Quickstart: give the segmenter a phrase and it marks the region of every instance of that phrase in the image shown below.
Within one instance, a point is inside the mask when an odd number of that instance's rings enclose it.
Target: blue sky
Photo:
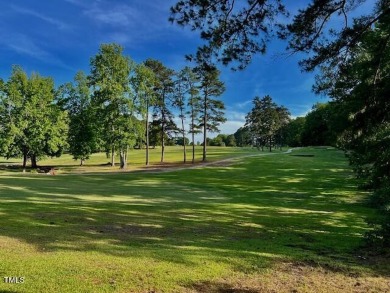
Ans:
[[[44,76],[53,76],[57,85],[71,81],[78,70],[83,70],[88,74],[90,58],[97,53],[100,44],[115,42],[121,44],[125,49],[125,53],[137,62],[141,62],[150,57],[161,60],[165,65],[174,69],[179,69],[186,65],[184,54],[193,53],[200,42],[197,34],[168,22],[169,8],[177,1],[173,0],[44,0],[37,1],[24,0],[0,1],[0,78],[8,79],[13,64],[21,65],[28,73],[35,71]],[[314,80],[314,74],[302,73],[297,62],[304,56],[296,55],[287,58],[280,56],[286,45],[278,40],[270,44],[266,56],[256,56],[251,64],[245,71],[233,72],[221,66],[222,74],[221,78],[225,83],[227,89],[222,98],[226,105],[226,116],[228,120],[221,128],[221,133],[233,133],[245,123],[245,116],[251,108],[251,102],[254,97],[269,94],[276,103],[286,106],[293,116],[305,115],[315,102],[325,102],[327,98],[314,95],[310,90]],[[292,10],[303,8],[307,0],[290,1]]]

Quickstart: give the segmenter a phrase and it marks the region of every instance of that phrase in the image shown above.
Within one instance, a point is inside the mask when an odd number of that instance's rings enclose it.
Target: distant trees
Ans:
[[[285,107],[279,106],[273,102],[271,97],[267,95],[261,99],[259,97],[255,97],[253,101],[254,106],[253,107],[246,117],[246,125],[252,135],[253,140],[257,146],[263,148],[268,144],[269,151],[272,152],[272,146],[278,141],[280,145],[283,144],[282,139],[281,130],[288,122],[290,113]]]
[[[221,146],[232,147],[236,147],[237,145],[236,140],[233,134],[228,135],[224,134],[219,134],[214,138],[209,140],[208,142],[210,146]]]
[[[291,120],[284,128],[285,138],[285,144],[291,147],[298,147],[303,146],[302,139],[302,135],[305,125],[306,121],[306,117],[298,117],[296,118]]]
[[[335,145],[335,141],[331,141],[331,138],[329,126],[330,121],[329,120],[330,116],[329,109],[329,104],[324,104],[318,103],[313,106],[311,111],[306,115],[305,122],[301,136],[301,140],[303,145],[308,146]]]
[[[234,134],[234,136],[236,143],[238,147],[252,146],[253,144],[252,134],[251,133],[247,125],[243,127],[240,127]]]

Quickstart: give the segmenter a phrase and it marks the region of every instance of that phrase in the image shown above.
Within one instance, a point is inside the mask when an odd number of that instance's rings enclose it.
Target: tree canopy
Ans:
[[[220,1],[202,0],[181,0],[171,7],[170,21],[179,25],[188,27],[194,31],[199,31],[201,38],[205,40],[205,44],[199,47],[197,53],[192,58],[207,60],[214,56],[218,62],[225,64],[236,63],[235,68],[242,69],[249,64],[254,54],[266,53],[267,43],[271,37],[276,35],[283,39],[289,40],[287,48],[290,53],[298,52],[310,52],[314,54],[301,63],[306,70],[311,70],[315,67],[326,62],[340,60],[346,56],[350,49],[355,47],[360,41],[364,32],[368,31],[374,23],[389,13],[390,5],[389,0],[377,0],[373,10],[357,16],[355,11],[367,1],[345,0],[341,1],[333,0],[322,1],[314,0],[303,9],[299,10],[289,22],[285,17],[289,15],[282,0],[249,0],[245,1],[225,0]],[[332,20],[341,18],[344,23],[340,28],[332,26]]]

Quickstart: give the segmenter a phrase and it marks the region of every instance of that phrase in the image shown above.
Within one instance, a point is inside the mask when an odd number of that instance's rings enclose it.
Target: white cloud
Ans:
[[[225,112],[225,116],[227,120],[232,121],[240,121],[244,123],[246,119],[245,118],[247,113],[238,111],[232,110],[228,108]]]
[[[49,64],[53,64],[69,70],[74,70],[74,69],[65,64],[62,60],[55,56],[36,44],[29,36],[22,34],[12,34],[4,33],[0,31],[0,44],[9,49],[19,54],[28,56],[46,63]]]
[[[234,121],[228,120],[228,121],[221,125],[220,130],[221,130],[220,133],[225,134],[234,134],[239,128],[244,126],[245,122],[239,121]],[[216,136],[217,134],[213,135]]]
[[[91,8],[85,11],[85,15],[86,15],[100,24],[104,24],[116,27],[134,27],[136,24],[141,22],[142,18],[141,14],[135,9],[127,5],[118,5],[114,6],[110,5],[101,5],[97,1]]]
[[[245,108],[252,103],[252,100],[248,100],[243,102],[237,103],[235,103],[235,107],[239,108],[237,109],[241,109]]]
[[[33,10],[28,9],[17,6],[11,5],[11,7],[14,11],[18,13],[35,17],[46,22],[55,26],[59,29],[63,30],[65,29],[69,29],[70,27],[69,25],[65,23],[53,18],[37,12]]]
[[[79,6],[86,6],[83,0],[63,0],[66,2]]]

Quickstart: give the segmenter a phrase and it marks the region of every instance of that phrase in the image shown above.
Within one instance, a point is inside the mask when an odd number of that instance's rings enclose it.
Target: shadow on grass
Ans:
[[[365,266],[357,260],[357,250],[362,242],[362,236],[367,228],[364,218],[373,215],[372,211],[362,205],[362,197],[357,192],[350,174],[341,155],[334,151],[321,150],[312,159],[286,156],[255,158],[248,158],[231,167],[215,167],[160,174],[120,174],[113,176],[61,176],[45,177],[23,176],[0,176],[0,217],[2,224],[0,235],[19,239],[33,245],[41,252],[60,251],[92,251],[120,257],[146,257],[178,264],[200,266],[210,261],[224,264],[240,272],[248,273],[270,267],[276,262],[293,261],[315,263],[346,273],[351,269]],[[249,290],[234,291],[223,284],[205,284],[199,283],[193,286],[208,286],[216,292],[253,292]],[[369,267],[373,272],[388,276],[383,270]]]

